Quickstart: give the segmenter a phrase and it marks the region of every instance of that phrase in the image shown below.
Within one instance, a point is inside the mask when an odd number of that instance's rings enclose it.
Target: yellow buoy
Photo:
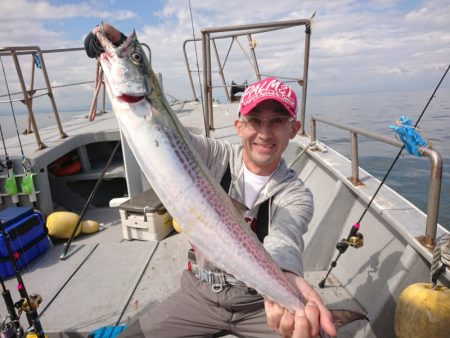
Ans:
[[[52,237],[63,239],[69,239],[76,225],[79,220],[79,215],[75,213],[66,211],[58,211],[51,214],[47,217],[46,225],[48,230],[48,234]],[[99,228],[99,224],[92,220],[85,220],[87,221],[82,221],[75,234],[75,237],[79,235],[81,232],[85,234],[90,234],[96,232]]]
[[[29,332],[26,334],[26,338],[36,338],[39,336],[34,332]],[[43,336],[46,338],[49,336],[45,335]]]
[[[71,235],[79,219],[79,215],[75,213],[66,211],[58,211],[51,214],[47,217],[46,224],[48,230],[48,234],[53,237],[63,239],[68,239]],[[80,234],[81,228],[80,226],[74,236],[77,236]]]
[[[85,220],[87,221],[83,221],[81,225],[81,232],[84,234],[91,234],[96,232],[99,230],[99,226],[98,222],[91,220]]]
[[[395,334],[397,338],[408,338],[412,337],[419,338],[450,338],[450,289],[438,284],[434,290],[429,283],[417,283],[411,285],[404,289],[400,295],[396,308],[395,317]]]

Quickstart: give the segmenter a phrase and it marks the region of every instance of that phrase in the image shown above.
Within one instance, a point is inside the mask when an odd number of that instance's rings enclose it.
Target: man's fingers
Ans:
[[[294,328],[295,318],[294,314],[286,310],[285,310],[281,319],[278,332],[281,338],[282,337],[292,337]]]
[[[307,317],[306,316],[305,308],[301,308],[296,311],[295,316],[295,325],[293,335],[293,337],[298,338],[310,338],[310,324]]]
[[[305,307],[305,314],[307,319],[308,319],[310,326],[310,333],[311,337],[318,337],[320,332],[320,313],[319,308],[316,302],[312,301],[308,301]]]
[[[265,300],[265,309],[267,320],[268,326],[273,330],[277,332],[278,332],[280,324],[280,322],[284,312],[284,309],[280,306],[272,301],[268,300]]]

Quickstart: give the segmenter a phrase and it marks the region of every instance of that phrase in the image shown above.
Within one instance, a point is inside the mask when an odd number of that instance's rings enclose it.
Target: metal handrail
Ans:
[[[439,210],[442,177],[443,163],[440,153],[436,150],[430,147],[419,147],[418,149],[422,157],[428,157],[430,161],[431,165],[430,175],[428,189],[428,197],[427,214],[425,236],[419,239],[422,243],[428,247],[432,247],[435,243],[436,239]],[[359,168],[358,143],[357,136],[362,135],[371,139],[385,143],[399,148],[403,148],[403,143],[395,139],[362,129],[348,126],[324,117],[313,115],[311,118],[311,142],[317,141],[317,121],[340,129],[349,131],[351,140],[351,158],[352,176],[348,179],[355,185],[361,185],[359,178]]]
[[[91,81],[84,81],[80,82],[63,84],[59,85],[53,85],[51,89],[55,89],[67,87],[80,85],[87,84],[92,84],[96,81],[92,80],[89,80]],[[15,92],[7,94],[4,94],[0,95],[0,98],[5,97],[13,96],[15,95],[22,94],[21,90],[20,92]],[[34,98],[38,97],[34,94],[38,91],[46,90],[48,88],[44,87],[40,87],[42,88],[35,88],[33,91],[33,96]],[[8,103],[11,101],[7,100],[5,101],[0,101],[0,103]],[[38,95],[42,97],[42,94]]]
[[[35,71],[34,62],[35,64],[34,58],[37,54],[40,60],[40,64],[46,87],[48,97],[49,97],[61,139],[68,137],[63,130],[62,125],[50,82],[47,71],[43,54],[44,53],[39,46],[18,46],[14,47],[8,47],[0,48],[0,56],[11,56],[13,60],[23,96],[23,102],[27,108],[29,123],[27,130],[28,133],[31,126],[36,139],[38,150],[46,148],[46,146],[41,140],[32,107],[33,96],[35,92],[34,88],[34,69]],[[31,72],[31,80],[30,89],[27,90],[25,83],[21,66],[18,57],[20,55],[31,55],[32,59]],[[47,50],[45,53],[52,53],[65,51],[82,50],[75,48],[69,48],[71,49],[53,50]],[[11,102],[15,102],[12,99]]]

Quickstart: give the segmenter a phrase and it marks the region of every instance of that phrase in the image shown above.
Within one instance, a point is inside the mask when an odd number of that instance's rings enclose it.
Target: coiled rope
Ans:
[[[435,288],[438,279],[441,274],[448,268],[450,269],[450,233],[443,235],[437,244],[434,251],[430,275],[432,287]]]

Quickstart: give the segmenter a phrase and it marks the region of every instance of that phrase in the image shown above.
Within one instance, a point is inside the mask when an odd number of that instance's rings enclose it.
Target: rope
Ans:
[[[422,156],[418,149],[419,146],[428,147],[430,142],[425,141],[421,135],[419,128],[412,126],[412,119],[401,116],[399,120],[397,120],[395,125],[388,126],[395,131],[395,135],[397,140],[401,141],[404,145],[406,150],[411,154],[418,157]]]
[[[446,269],[446,268],[450,268],[450,233],[443,235],[437,244],[434,251],[430,275],[431,279],[432,287],[435,288],[437,281],[439,277]]]

